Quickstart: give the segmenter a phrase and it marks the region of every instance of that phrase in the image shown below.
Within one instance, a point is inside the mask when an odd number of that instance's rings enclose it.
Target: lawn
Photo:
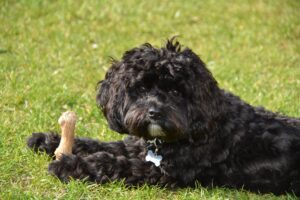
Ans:
[[[237,94],[253,105],[263,105],[269,109],[293,116],[300,117],[300,0],[259,0],[247,1],[243,0],[227,1],[220,0],[198,1],[168,1],[164,0],[136,1],[131,0],[117,1],[96,0],[92,1],[76,0],[56,1],[34,0],[0,0],[0,166],[0,199],[167,199],[297,199],[291,195],[276,197],[272,195],[259,195],[244,191],[218,188],[207,189],[200,186],[195,189],[190,188],[172,191],[146,186],[135,189],[129,189],[119,182],[103,185],[89,184],[78,181],[72,181],[66,185],[47,173],[47,167],[51,159],[43,154],[35,154],[26,147],[26,138],[34,131],[59,131],[57,120],[62,112],[69,109],[74,110],[79,116],[76,135],[96,138],[106,141],[119,139],[123,137],[108,129],[107,123],[97,108],[95,101],[95,87],[97,82],[102,79],[110,64],[110,57],[120,58],[124,51],[146,42],[159,46],[172,36],[177,35],[182,44],[191,48],[206,62],[221,86]]]

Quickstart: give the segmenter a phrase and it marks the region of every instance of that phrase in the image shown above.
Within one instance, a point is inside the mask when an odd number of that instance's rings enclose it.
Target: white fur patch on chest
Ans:
[[[162,156],[160,155],[156,155],[155,152],[154,154],[152,150],[148,150],[147,154],[145,158],[145,159],[147,162],[151,162],[155,164],[155,166],[158,166],[156,167],[160,166],[161,160],[162,162]]]

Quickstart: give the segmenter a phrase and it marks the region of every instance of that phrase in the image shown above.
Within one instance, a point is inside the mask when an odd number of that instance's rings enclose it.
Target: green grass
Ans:
[[[296,199],[291,195],[276,197],[272,195],[259,195],[243,191],[223,189],[209,189],[202,188],[171,191],[146,186],[136,189],[127,189],[120,183],[101,185],[88,184],[78,181],[72,181],[65,185],[47,173],[47,166],[50,160],[46,155],[37,155],[26,147],[25,140],[32,132],[39,131],[59,130],[57,120],[61,113],[68,109],[74,110],[80,117],[77,128],[77,135],[96,138],[107,141],[123,137],[109,130],[106,121],[98,110],[95,103],[95,84],[102,78],[109,65],[109,56],[119,58],[125,50],[146,42],[159,46],[169,37],[179,35],[179,40],[186,46],[190,47],[201,56],[215,76],[221,87],[231,90],[253,105],[263,105],[269,109],[293,116],[300,116],[300,2],[296,0],[264,0],[247,1],[243,0],[229,1],[218,0],[200,1],[166,1],[162,0],[140,1],[88,1],[78,0],[74,1],[14,0],[0,0],[0,150],[0,199],[96,199],[239,199]],[[93,48],[93,44],[97,44],[98,48]]]

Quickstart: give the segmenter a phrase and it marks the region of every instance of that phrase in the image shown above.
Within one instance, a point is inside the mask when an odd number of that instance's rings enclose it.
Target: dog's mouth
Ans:
[[[164,131],[161,126],[155,123],[150,123],[147,128],[148,134],[151,136],[155,138],[158,137],[166,137],[166,133]]]
[[[151,140],[156,138],[168,142],[172,142],[177,140],[183,137],[183,133],[179,130],[172,126],[171,124],[159,122],[155,122],[151,121],[151,122],[146,123],[142,126],[137,129],[133,130],[132,133],[137,136],[142,137],[147,140]]]
[[[166,115],[162,116],[157,119],[152,119],[145,115],[143,110],[137,109],[133,109],[127,113],[124,119],[124,124],[129,134],[141,137],[147,140],[151,140],[156,138],[165,141],[169,142],[178,140],[182,138],[186,135],[185,132],[186,128],[184,128],[184,121],[175,116],[171,115]]]

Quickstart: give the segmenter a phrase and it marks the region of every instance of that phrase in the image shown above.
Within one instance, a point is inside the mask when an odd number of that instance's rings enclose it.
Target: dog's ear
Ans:
[[[125,87],[121,79],[124,72],[124,67],[121,62],[114,61],[111,67],[106,74],[104,80],[100,81],[97,86],[97,94],[96,99],[98,106],[102,111],[108,122],[111,129],[120,133],[127,133],[123,125],[123,109],[125,93]]]
[[[203,61],[194,53],[189,49],[185,49],[182,53],[188,60],[189,65],[192,71],[192,77],[189,79],[192,93],[189,98],[188,108],[188,112],[190,124],[190,132],[194,135],[201,135],[204,133],[213,133],[215,128],[217,128],[217,124],[216,121],[222,117],[225,113],[225,108],[223,100],[221,91],[218,86],[217,81],[213,77],[210,71],[206,67]]]

